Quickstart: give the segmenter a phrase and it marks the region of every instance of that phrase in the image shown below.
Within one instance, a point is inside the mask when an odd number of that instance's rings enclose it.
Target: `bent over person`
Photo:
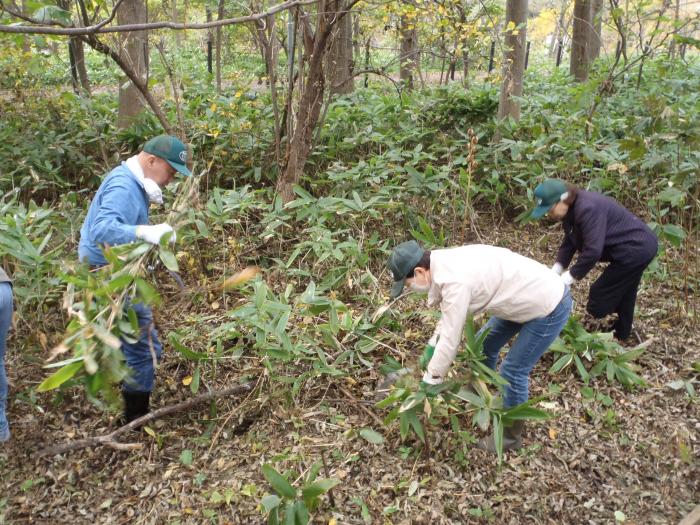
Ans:
[[[614,313],[618,317],[610,327],[619,341],[627,340],[631,334],[638,288],[644,271],[657,254],[658,246],[657,237],[645,222],[612,199],[599,193],[586,191],[556,179],[548,179],[535,188],[536,205],[531,215],[534,219],[547,215],[563,224],[564,239],[560,247],[552,270],[561,275],[564,282],[569,285],[584,278],[598,262],[610,263],[590,288],[586,310],[593,319],[600,319]],[[576,251],[578,255],[576,262],[569,267]]]
[[[111,171],[103,181],[92,201],[82,227],[78,251],[80,260],[98,268],[107,264],[102,250],[105,245],[113,246],[133,242],[139,239],[157,245],[165,234],[171,233],[174,241],[173,228],[167,224],[149,225],[149,203],[162,204],[162,189],[173,180],[177,172],[189,177],[191,173],[187,166],[187,147],[175,137],[162,135],[147,141],[142,151]],[[132,375],[122,386],[125,421],[129,422],[148,413],[151,392],[154,384],[155,365],[153,355],[159,360],[162,353],[162,347],[155,328],[151,309],[145,304],[131,302],[130,306],[136,314],[140,331],[138,342],[133,343],[121,338],[121,348]]]
[[[504,388],[503,408],[510,408],[526,402],[529,396],[529,375],[535,364],[558,336],[568,320],[572,307],[572,301],[568,287],[548,268],[538,262],[503,248],[485,245],[474,245],[427,251],[414,241],[407,241],[395,247],[389,258],[389,267],[395,280],[391,293],[392,298],[399,297],[405,285],[415,291],[428,292],[428,305],[441,308],[441,317],[421,359],[426,364],[423,382],[432,385],[443,383],[457,353],[467,315],[487,312],[492,316],[482,330],[489,330],[484,343],[486,365],[495,370],[500,349],[513,337],[517,336],[502,362],[499,372],[508,383]],[[503,449],[516,449],[522,446],[523,421],[518,421],[504,430]],[[492,436],[479,441],[479,447],[494,452],[496,447]]]

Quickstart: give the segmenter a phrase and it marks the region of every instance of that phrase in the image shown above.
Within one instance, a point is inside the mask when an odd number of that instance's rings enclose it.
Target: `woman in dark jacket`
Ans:
[[[615,312],[618,318],[612,326],[615,337],[621,341],[627,340],[631,333],[637,292],[643,272],[656,255],[658,247],[657,237],[644,222],[611,198],[595,192],[586,191],[556,179],[549,179],[535,188],[536,206],[531,214],[534,219],[546,215],[562,223],[565,236],[552,269],[569,285],[583,278],[599,261],[610,263],[590,288],[586,311],[597,320]],[[575,263],[569,267],[575,252],[579,254]]]

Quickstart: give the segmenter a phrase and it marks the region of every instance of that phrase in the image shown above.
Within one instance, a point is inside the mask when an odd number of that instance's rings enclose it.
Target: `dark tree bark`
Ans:
[[[522,97],[526,41],[526,28],[528,9],[528,0],[508,0],[506,8],[506,26],[504,43],[503,78],[500,94],[498,118],[503,119],[509,117],[519,121],[520,113],[520,105],[514,97]]]
[[[72,36],[71,41],[75,62],[75,66],[81,87],[85,94],[90,95],[90,84],[85,60],[84,43],[79,39]]]
[[[171,11],[172,21],[176,23],[180,21],[180,16],[177,4],[177,0],[171,0]],[[181,46],[182,42],[183,33],[180,31],[174,31],[174,38],[176,47],[178,48]]]
[[[330,36],[336,24],[345,17],[355,1],[337,0],[320,0],[317,9],[315,30],[311,28],[308,16],[301,16],[299,25],[303,27],[302,45],[303,49],[303,58],[307,61],[306,74],[302,75],[304,69],[301,59],[299,63],[299,81],[300,98],[296,114],[296,124],[290,133],[282,173],[277,182],[276,191],[284,203],[294,199],[293,188],[300,180],[313,145],[314,131],[319,120],[326,87],[326,80],[323,67],[330,43]],[[291,119],[289,112],[287,117]]]
[[[418,41],[418,34],[414,22],[405,16],[402,16],[400,30],[400,79],[403,85],[408,89],[413,89],[414,85],[414,77],[418,67],[419,56]]]
[[[128,65],[135,75],[143,84],[147,85],[148,70],[147,65],[148,31],[135,32],[120,34],[120,45],[119,54],[123,62]],[[117,126],[122,129],[128,127],[144,109],[144,101],[139,90],[131,79],[125,78],[119,88],[119,108]],[[124,0],[117,14],[118,24],[147,23],[147,13],[145,0]]]
[[[328,75],[330,83],[330,92],[332,95],[337,94],[347,94],[354,91],[354,78],[353,74],[354,66],[353,51],[352,16],[349,12],[336,24],[331,36],[331,46],[327,61]]]
[[[589,38],[590,44],[590,61],[591,63],[599,57],[602,44],[602,21],[604,13],[604,0],[593,0],[592,7],[592,30]]]
[[[222,27],[220,26],[216,28],[215,65],[216,69],[216,87],[217,93],[221,93],[222,86],[221,85],[221,62],[222,40]],[[217,20],[221,20],[224,19],[225,11],[225,5],[224,0],[219,0],[218,7]]]
[[[572,40],[570,63],[570,72],[577,82],[585,82],[588,78],[590,58],[589,53],[590,42],[589,42],[592,29],[592,17],[591,0],[575,0]]]

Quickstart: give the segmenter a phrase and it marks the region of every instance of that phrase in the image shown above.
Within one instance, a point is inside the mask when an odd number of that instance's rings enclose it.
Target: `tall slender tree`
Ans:
[[[319,121],[325,90],[327,90],[324,63],[331,43],[330,38],[336,24],[346,16],[357,0],[319,0],[314,28],[311,24],[311,17],[300,10],[299,22],[303,52],[297,66],[297,71],[307,71],[299,85],[299,102],[295,114],[296,124],[292,126],[288,141],[281,175],[276,183],[276,190],[285,203],[294,199],[294,185],[299,183],[313,146],[314,132]],[[291,121],[291,111],[287,117]]]
[[[602,44],[602,23],[604,12],[604,0],[593,0],[592,7],[592,32],[589,39],[590,41],[590,61],[593,62],[599,57]]]
[[[501,87],[498,114],[499,119],[510,117],[518,121],[520,117],[520,105],[516,98],[522,96],[526,45],[526,34],[528,7],[528,0],[508,0],[506,7],[506,22],[504,41],[503,74],[503,79]]]
[[[347,94],[354,91],[354,82],[353,71],[354,67],[353,46],[353,24],[352,15],[349,13],[339,20],[331,37],[332,41],[327,64],[329,76],[331,94]]]
[[[591,0],[575,0],[574,7],[574,15],[572,41],[570,63],[570,72],[577,82],[585,82],[588,78],[590,59],[590,38],[592,31],[592,4]]]
[[[148,31],[138,31],[127,33],[120,33],[120,46],[119,53],[123,61],[128,64],[135,74],[143,83],[147,83],[148,71],[147,53],[148,49]],[[140,91],[130,80],[125,78],[122,82],[119,89],[119,107],[117,124],[119,128],[128,127],[144,108],[145,104]],[[147,23],[147,9],[145,0],[124,0],[117,13],[119,24]]]
[[[400,22],[400,55],[399,59],[400,63],[400,79],[407,89],[412,89],[414,85],[414,78],[417,71],[419,58],[418,38],[418,34],[415,23],[415,17],[410,17],[406,14],[402,14]]]

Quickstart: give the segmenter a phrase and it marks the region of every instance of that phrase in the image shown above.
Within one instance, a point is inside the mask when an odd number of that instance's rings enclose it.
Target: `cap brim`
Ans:
[[[191,176],[191,171],[183,164],[179,164],[166,159],[165,159],[174,169],[180,173],[185,176]]]
[[[400,296],[403,290],[405,283],[405,279],[402,279],[402,280],[394,282],[391,289],[390,296],[393,300],[394,299]]]
[[[530,215],[530,218],[534,219],[538,219],[544,216],[553,206],[554,205],[540,205],[535,207],[532,211]]]

